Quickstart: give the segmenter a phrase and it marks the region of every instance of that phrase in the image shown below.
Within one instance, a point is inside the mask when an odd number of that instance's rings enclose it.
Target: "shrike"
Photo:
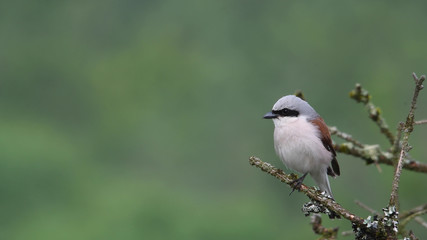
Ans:
[[[335,177],[340,175],[340,169],[336,157],[336,153],[332,145],[332,142],[328,128],[324,121],[316,111],[305,101],[293,95],[289,95],[281,98],[274,104],[272,111],[263,116],[266,119],[272,119],[275,125],[274,134],[274,145],[276,153],[280,158],[287,168],[294,170],[303,174],[299,179],[295,180],[294,185],[294,189],[299,187],[302,183],[307,174],[310,174],[317,184],[320,189],[333,198],[329,182],[328,175]]]

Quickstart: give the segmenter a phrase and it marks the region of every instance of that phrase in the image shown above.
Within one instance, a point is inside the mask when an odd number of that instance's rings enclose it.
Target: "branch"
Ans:
[[[403,213],[399,218],[399,223],[400,221],[399,228],[399,233],[403,235],[403,236],[407,235],[405,229],[406,225],[413,219],[415,219],[415,221],[419,223],[423,226],[427,228],[427,223],[420,217],[419,216],[427,213],[427,204],[425,204]],[[409,239],[417,239],[412,232],[410,230],[408,236],[412,238]]]
[[[427,124],[427,120],[418,120],[420,121],[416,121],[415,120],[414,125],[418,125]]]
[[[388,208],[383,208],[384,217],[378,218],[378,216],[370,217],[364,219],[352,213],[343,207],[328,196],[326,196],[319,191],[305,185],[302,183],[298,190],[308,196],[312,201],[304,205],[306,212],[321,212],[326,213],[330,216],[338,215],[352,222],[352,227],[356,237],[356,239],[392,239],[387,236],[393,236],[398,231],[397,226],[397,213],[394,207]],[[297,179],[296,175],[292,174],[289,175],[284,173],[281,169],[276,168],[269,163],[261,161],[259,158],[253,156],[248,159],[250,164],[275,177],[281,181],[291,186],[293,186],[294,179]],[[326,208],[327,212],[320,208]],[[393,234],[389,232],[393,230]],[[313,210],[308,209],[313,207]]]
[[[420,224],[427,229],[427,222],[426,222],[420,217],[415,217],[415,221]]]
[[[402,228],[411,220],[419,216],[427,213],[427,204],[423,204],[425,205],[421,205],[406,212],[402,213],[402,214],[399,218],[400,223],[401,225],[400,227]]]
[[[322,224],[322,220],[319,214],[314,214],[311,218],[311,222],[313,231],[317,234],[322,236],[321,240],[322,239],[324,239],[333,240],[337,238],[338,228],[334,228],[332,229],[323,227]]]
[[[374,215],[378,215],[377,211],[371,208],[358,200],[355,200],[355,203],[359,206],[368,211],[372,214]]]
[[[402,130],[404,126],[403,122],[400,122],[398,125],[397,131],[397,135],[394,142],[389,150],[393,155],[393,156],[397,158],[398,154],[401,149],[401,144]]]
[[[412,240],[418,240],[420,239],[416,237],[412,231],[412,229],[409,233],[409,239]]]
[[[351,143],[346,142],[341,144],[333,144],[334,149],[338,152],[343,153],[357,157],[365,160],[366,164],[370,164],[375,163],[388,165],[393,166],[394,161],[394,157],[392,153],[381,151],[378,145],[364,145],[364,148],[358,147]],[[417,172],[427,173],[427,164],[416,161],[415,160],[405,159],[403,163],[403,168],[409,170]]]
[[[337,127],[333,126],[335,127],[328,127],[329,131],[331,135],[335,135],[345,140],[354,144],[355,146],[363,148],[364,146],[365,145],[356,140],[349,134],[342,132],[337,129]]]
[[[394,136],[391,132],[385,120],[381,115],[381,112],[380,108],[375,106],[371,101],[370,103],[371,96],[368,92],[367,90],[363,89],[362,88],[360,84],[356,84],[356,85],[355,89],[350,92],[350,97],[357,101],[357,102],[361,102],[365,105],[368,110],[369,114],[369,116],[379,127],[381,131],[387,138],[391,144],[393,144],[395,140]]]
[[[366,161],[366,164],[384,164],[392,166],[394,165],[396,150],[400,150],[400,144],[401,132],[402,128],[399,124],[398,132],[392,147],[389,151],[382,151],[378,145],[370,145],[364,144],[353,138],[350,134],[340,131],[337,127],[333,126],[329,128],[331,135],[335,135],[343,139],[348,142],[339,144],[335,143],[333,145],[334,149],[338,152],[343,153],[357,157],[362,159]],[[416,161],[415,160],[405,159],[403,164],[403,168],[411,171],[427,173],[427,164]]]
[[[303,192],[306,195],[312,200],[321,204],[330,211],[339,215],[346,219],[347,219],[359,226],[359,225],[363,224],[364,219],[357,216],[345,209],[339,204],[330,198],[329,198],[322,194],[318,191],[303,184],[301,184],[299,191]],[[291,186],[292,186],[293,182],[297,177],[294,175],[289,175],[284,173],[283,170],[277,168],[268,163],[262,161],[258,158],[253,156],[248,159],[250,164],[275,177],[281,181]]]
[[[422,84],[425,79],[424,75],[419,78],[413,72],[413,77],[415,81],[415,88],[414,93],[411,104],[411,107],[402,130],[403,138],[402,143],[402,147],[399,159],[396,168],[392,185],[392,189],[389,204],[389,208],[395,206],[398,212],[399,203],[398,198],[398,191],[401,173],[407,153],[409,152],[411,148],[408,143],[410,134],[412,133],[414,124],[414,114],[419,93],[423,88]]]
[[[427,204],[422,205],[409,211],[404,213],[399,218],[399,198],[398,191],[401,173],[403,168],[414,171],[427,173],[427,164],[418,162],[408,158],[408,153],[412,148],[409,144],[409,137],[413,130],[415,125],[427,124],[427,120],[415,121],[414,114],[419,93],[423,88],[422,84],[425,79],[425,75],[418,78],[413,72],[413,77],[415,81],[415,88],[409,112],[405,123],[400,123],[398,129],[396,136],[392,134],[387,124],[381,115],[380,109],[370,102],[371,95],[358,84],[355,89],[350,92],[350,97],[354,99],[358,102],[363,102],[369,112],[369,116],[378,126],[389,141],[392,147],[387,151],[382,151],[379,145],[370,145],[364,144],[356,140],[349,134],[340,131],[335,127],[329,127],[330,133],[344,139],[346,142],[339,144],[334,143],[333,146],[337,152],[345,153],[362,159],[368,164],[384,164],[396,167],[395,169],[389,203],[388,206],[382,209],[384,214],[380,216],[372,209],[360,202],[356,201],[357,204],[371,212],[374,216],[369,216],[365,219],[355,215],[343,207],[328,196],[312,187],[302,184],[297,187],[298,190],[308,196],[311,201],[305,204],[302,210],[307,216],[313,213],[325,213],[331,218],[337,217],[341,216],[351,222],[356,239],[397,239],[398,234],[412,239],[416,239],[415,235],[410,231],[408,235],[404,228],[409,221],[414,219],[421,224],[426,227],[427,223],[418,216],[427,213]],[[280,169],[276,168],[270,164],[262,161],[256,157],[249,157],[249,163],[294,188],[296,187],[294,183],[297,178],[295,174],[286,174]],[[330,229],[326,228],[321,225],[321,217],[317,214],[313,214],[311,222],[314,232],[327,239],[336,239],[338,228]]]

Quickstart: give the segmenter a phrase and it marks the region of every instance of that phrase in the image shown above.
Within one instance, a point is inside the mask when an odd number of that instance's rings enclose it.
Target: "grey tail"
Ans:
[[[331,189],[328,176],[327,173],[327,171],[320,171],[322,172],[311,173],[312,178],[314,179],[318,186],[321,191],[326,193],[328,195],[333,199],[333,195]]]

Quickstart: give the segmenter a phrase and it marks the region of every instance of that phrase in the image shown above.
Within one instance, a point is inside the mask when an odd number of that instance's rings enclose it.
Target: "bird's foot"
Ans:
[[[291,195],[295,190],[296,189],[300,189],[301,186],[305,178],[308,173],[306,173],[301,176],[301,177],[297,179],[292,181],[291,184],[292,186],[292,190],[289,195]]]

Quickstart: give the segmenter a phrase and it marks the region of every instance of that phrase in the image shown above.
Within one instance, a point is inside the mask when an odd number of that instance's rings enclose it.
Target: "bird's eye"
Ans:
[[[299,112],[295,110],[293,110],[286,108],[284,108],[280,110],[276,110],[272,112],[276,114],[277,114],[283,117],[297,117],[299,114]]]
[[[281,110],[281,115],[286,116],[288,115],[289,111],[289,109],[285,108]]]

